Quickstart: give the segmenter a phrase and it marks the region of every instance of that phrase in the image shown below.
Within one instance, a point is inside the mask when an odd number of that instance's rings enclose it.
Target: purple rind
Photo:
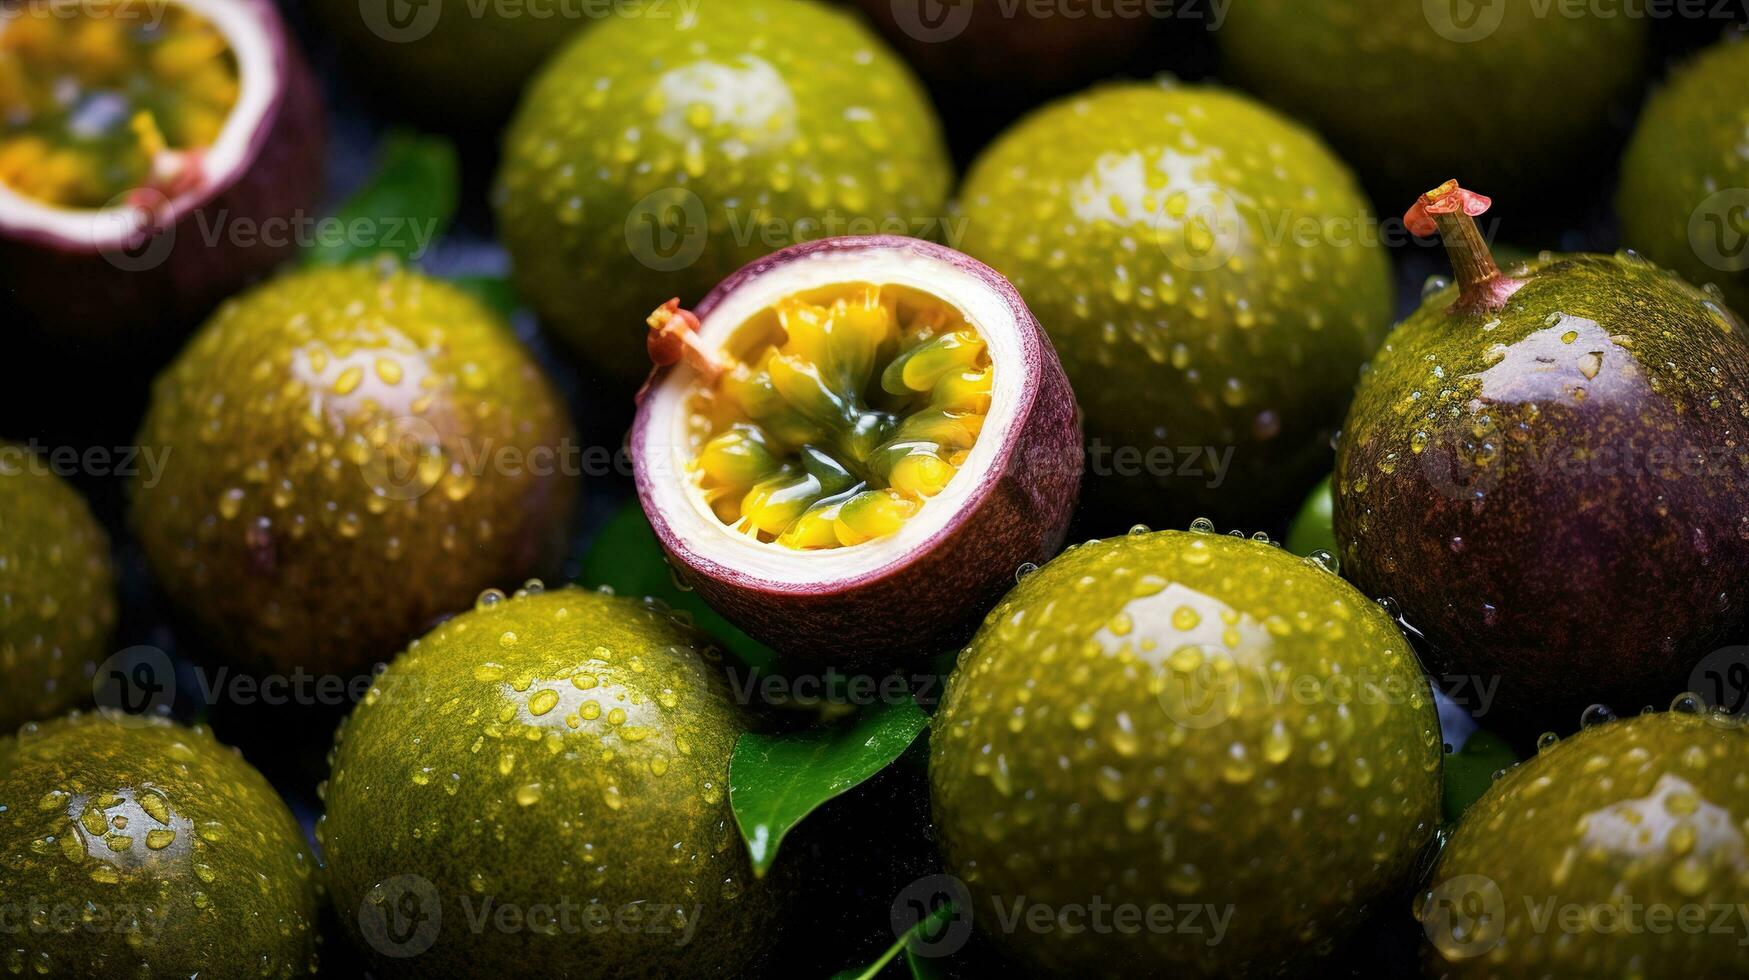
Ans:
[[[189,330],[223,300],[294,253],[299,248],[288,224],[283,240],[269,246],[258,238],[246,246],[228,237],[235,228],[263,229],[267,221],[312,218],[324,186],[326,119],[317,83],[280,14],[269,0],[234,0],[255,11],[271,42],[280,90],[262,116],[248,149],[234,172],[212,178],[200,192],[177,199],[152,237],[173,233],[172,245],[160,257],[148,241],[141,250],[118,254],[126,242],[78,241],[50,233],[9,228],[0,214],[0,269],[4,269],[7,296],[50,341],[91,345],[101,351],[118,352],[163,332]],[[127,256],[142,255],[138,264]]]
[[[978,475],[963,471],[956,480],[976,476],[979,483],[956,519],[906,557],[834,587],[774,583],[706,559],[680,537],[655,505],[646,442],[649,411],[641,404],[630,435],[639,499],[670,562],[715,611],[782,655],[838,663],[895,663],[944,652],[966,641],[990,607],[1014,584],[1017,569],[1025,563],[1043,564],[1060,551],[1077,498],[1083,462],[1081,424],[1070,385],[1050,341],[1013,286],[993,269],[959,252],[932,243],[896,236],[828,238],[792,246],[749,264],[723,281],[693,310],[702,319],[743,284],[785,263],[826,252],[905,249],[971,273],[1005,300],[1022,335],[1020,363],[1028,379],[1008,446],[991,469]],[[653,391],[670,368],[655,371],[645,391]]]

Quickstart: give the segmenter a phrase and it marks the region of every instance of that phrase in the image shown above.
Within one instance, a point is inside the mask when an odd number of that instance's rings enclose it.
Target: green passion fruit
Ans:
[[[1328,465],[1329,442],[1358,370],[1388,327],[1391,298],[1389,263],[1348,170],[1308,132],[1241,95],[1210,88],[1134,83],[1101,87],[1040,109],[1003,136],[974,164],[963,189],[964,249],[1010,278],[1054,339],[1085,416],[1089,442],[1089,493],[1099,512],[1167,524],[1203,514],[1286,517]]]
[[[163,591],[221,654],[260,669],[342,671],[369,666],[492,584],[512,585],[558,562],[577,489],[562,452],[575,439],[562,400],[499,316],[454,287],[386,262],[292,272],[225,304],[159,379],[138,442],[168,454],[160,479],[134,485],[131,520]]]
[[[1749,104],[1742,95],[1749,87],[1749,44],[1736,35],[1707,51],[1679,70],[1648,104],[1624,158],[1617,202],[1623,242],[1699,284],[1716,283],[1739,314],[1749,313],[1749,137]]]
[[[77,492],[26,448],[0,442],[0,678],[0,733],[10,733],[25,721],[49,718],[91,698],[93,675],[108,649],[117,617],[114,570],[107,536]]]
[[[157,717],[78,715],[25,728],[14,739],[0,740],[0,884],[11,917],[0,957],[12,974],[64,977],[303,977],[316,971],[320,893],[316,865],[297,822],[263,777],[204,728],[188,729]]]
[[[728,806],[729,754],[747,723],[722,678],[713,646],[672,614],[647,602],[571,588],[545,591],[535,582],[511,598],[495,592],[413,644],[393,662],[339,732],[317,836],[329,861],[334,908],[379,977],[647,977],[733,974],[762,951],[777,909],[766,884],[755,880]],[[433,932],[412,938],[385,927],[410,894],[422,902]],[[482,910],[551,910],[548,920],[529,917],[527,930],[467,926]]]
[[[1366,909],[1402,884],[1438,825],[1442,751],[1434,698],[1407,643],[1385,611],[1314,560],[1293,556],[1268,542],[1211,533],[1200,524],[1190,532],[1139,533],[1077,546],[1017,584],[961,655],[932,728],[930,770],[935,823],[948,865],[972,896],[972,919],[1022,962],[1048,973],[1153,976],[1180,970],[1213,975],[1270,975],[1306,967],[1363,919]],[[1190,905],[1215,917],[1193,927],[1106,931],[1012,925],[1016,903],[1063,911],[1105,905],[1157,926],[1161,907],[1178,914]]]
[[[1073,508],[1081,465],[1079,431],[1069,385],[1046,337],[1011,285],[986,266],[949,249],[906,237],[846,237],[799,245],[756,262],[723,283],[692,312],[667,303],[651,319],[650,354],[663,365],[641,395],[631,452],[643,506],[670,560],[717,610],[781,652],[836,659],[904,659],[961,643],[1022,564],[1047,561],[1061,544]]]
[[[1252,0],[1234,5],[1217,38],[1231,76],[1283,110],[1311,124],[1360,170],[1384,200],[1418,192],[1453,169],[1480,185],[1517,190],[1529,206],[1536,188],[1563,176],[1564,169],[1601,147],[1611,110],[1636,97],[1646,60],[1647,17],[1593,4],[1550,10],[1538,0],[1502,0],[1484,5],[1464,0],[1327,0],[1311,4],[1293,0]],[[1426,132],[1431,106],[1439,106],[1439,132],[1463,135],[1460,139],[1405,137]]]
[[[1672,710],[1593,725],[1562,741],[1546,735],[1539,755],[1508,770],[1465,815],[1445,847],[1427,887],[1414,904],[1429,941],[1423,947],[1427,976],[1513,978],[1610,975],[1721,976],[1741,972],[1743,961],[1743,895],[1749,888],[1749,854],[1743,843],[1749,812],[1749,738],[1739,717],[1700,714],[1698,697],[1679,698]]]
[[[851,14],[799,0],[747,0],[701,5],[681,16],[616,18],[585,30],[548,64],[530,87],[507,134],[496,199],[498,222],[522,292],[547,322],[596,369],[629,390],[649,369],[634,325],[668,296],[700,297],[738,267],[794,242],[857,231],[923,231],[922,223],[943,217],[951,173],[934,111],[905,67]]]
[[[1633,255],[1545,255],[1502,273],[1473,221],[1490,203],[1450,181],[1423,197],[1407,217],[1417,234],[1440,233],[1456,271],[1456,283],[1435,292],[1391,335],[1362,379],[1340,441],[1334,485],[1335,521],[1342,571],[1369,595],[1394,598],[1407,621],[1423,634],[1438,672],[1499,682],[1495,705],[1528,721],[1537,708],[1576,714],[1592,701],[1628,706],[1662,702],[1683,689],[1694,661],[1730,637],[1744,615],[1749,543],[1744,450],[1749,414],[1749,357],[1744,324],[1714,297]]]

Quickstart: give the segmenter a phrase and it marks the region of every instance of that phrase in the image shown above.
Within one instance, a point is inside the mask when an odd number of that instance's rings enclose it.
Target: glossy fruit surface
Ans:
[[[1306,131],[1243,96],[1215,89],[1137,83],[1103,87],[1048,105],[1014,127],[976,162],[963,188],[964,249],[1011,279],[1055,342],[1085,415],[1089,446],[1089,491],[1120,528],[1139,520],[1176,523],[1201,514],[1286,517],[1328,464],[1329,440],[1361,364],[1388,327],[1391,291],[1388,259],[1373,237],[1365,203],[1345,167]]]
[[[388,263],[324,268],[287,274],[223,306],[159,379],[138,441],[168,454],[160,481],[135,486],[131,518],[163,590],[220,654],[263,669],[349,671],[382,660],[440,616],[466,607],[483,587],[515,584],[557,561],[575,498],[576,461],[563,454],[575,441],[563,402],[501,318],[456,288]]]
[[[924,76],[937,83],[1004,91],[1047,92],[1109,75],[1148,39],[1154,20],[1141,6],[1111,8],[1097,15],[1077,14],[1070,5],[972,2],[935,7],[906,0],[857,0],[865,13]]]
[[[950,868],[973,895],[975,922],[1032,968],[1051,973],[1147,976],[1186,970],[1212,975],[1265,975],[1308,966],[1399,884],[1436,828],[1440,801],[1441,741],[1433,697],[1406,642],[1385,612],[1324,567],[1264,542],[1196,531],[1137,534],[1079,545],[1019,583],[960,657],[930,739],[934,818]],[[1021,899],[1053,910],[1203,906],[1231,914],[1214,943],[1213,923],[1100,934],[1000,924]]]
[[[10,733],[26,721],[50,718],[92,697],[92,677],[99,663],[112,652],[109,647],[116,620],[115,574],[108,537],[77,492],[47,468],[47,461],[19,446],[0,442],[0,733]]]
[[[1414,904],[1429,941],[1423,947],[1427,976],[1500,978],[1617,975],[1640,971],[1659,976],[1716,976],[1737,973],[1743,964],[1741,900],[1749,884],[1749,857],[1742,842],[1749,806],[1749,740],[1739,718],[1669,711],[1591,726],[1510,770],[1468,811],[1445,847],[1427,889]]]
[[[0,739],[0,892],[15,918],[0,951],[12,974],[64,977],[303,977],[315,971],[320,898],[316,863],[293,816],[261,775],[203,728],[188,729],[161,719],[129,715],[116,722],[96,714],[78,715],[24,728],[16,739]]]
[[[1717,283],[1737,313],[1749,316],[1749,138],[1749,104],[1742,95],[1749,87],[1749,44],[1736,37],[1709,49],[1679,71],[1649,101],[1622,164],[1622,181],[1617,200],[1624,243],[1698,284]]]
[[[591,27],[551,60],[530,87],[506,136],[496,198],[498,222],[523,295],[589,366],[628,390],[648,372],[641,325],[651,309],[673,296],[699,297],[745,263],[798,241],[835,235],[892,231],[926,237],[943,215],[951,175],[935,114],[908,70],[850,13],[799,0],[747,0],[700,5],[693,16],[623,18]]]
[[[746,724],[703,637],[651,604],[574,588],[483,595],[479,605],[416,641],[390,667],[339,733],[319,836],[330,863],[336,912],[381,976],[636,977],[731,974],[759,952],[772,921],[769,893],[754,880],[727,803],[729,753]],[[465,910],[489,901],[500,908],[570,910],[552,929],[468,929]],[[409,889],[441,914],[442,925],[409,954],[405,936],[369,926],[389,922]]]

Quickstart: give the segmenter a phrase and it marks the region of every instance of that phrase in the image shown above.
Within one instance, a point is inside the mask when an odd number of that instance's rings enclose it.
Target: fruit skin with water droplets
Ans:
[[[25,721],[47,719],[91,698],[93,674],[107,655],[116,620],[115,574],[108,537],[76,490],[46,468],[46,462],[21,446],[0,443],[0,678],[0,733],[10,733]]]
[[[736,268],[794,242],[866,229],[926,229],[942,218],[952,176],[935,112],[904,65],[850,13],[796,0],[740,0],[700,5],[692,17],[627,17],[591,27],[551,60],[531,85],[506,136],[495,198],[497,218],[521,293],[588,366],[628,393],[648,371],[641,325],[651,309],[672,296],[700,297]]]
[[[978,921],[997,943],[1042,972],[1064,975],[1270,975],[1304,967],[1364,919],[1364,910],[1400,885],[1438,825],[1442,747],[1433,696],[1408,645],[1384,610],[1320,565],[1263,542],[1204,532],[1139,533],[1077,546],[1023,580],[993,612],[960,657],[933,725],[930,771],[934,817],[948,867],[969,886]],[[998,929],[991,903],[1007,911],[1020,897],[1049,907],[1200,904],[1232,912],[1223,936],[1143,929],[1133,934]]]
[[[1361,381],[1340,441],[1333,493],[1341,569],[1367,595],[1395,598],[1406,621],[1423,635],[1434,672],[1499,683],[1492,707],[1546,729],[1549,710],[1570,719],[1592,701],[1628,708],[1662,702],[1684,688],[1693,662],[1728,639],[1743,617],[1749,576],[1749,478],[1739,454],[1749,435],[1749,357],[1742,323],[1712,297],[1649,263],[1624,256],[1555,255],[1505,272],[1524,283],[1497,311],[1451,312],[1462,286],[1437,291],[1391,334]]]
[[[756,882],[728,806],[729,757],[748,719],[732,700],[714,646],[670,612],[649,602],[571,588],[482,595],[480,604],[416,641],[383,674],[339,732],[318,837],[329,862],[334,909],[359,948],[382,977],[651,977],[732,974],[760,954],[776,917],[769,883]],[[420,875],[419,894],[440,905],[443,925],[428,951],[410,959],[394,957],[395,880]],[[504,907],[573,906],[573,930],[547,934],[465,929],[465,911],[489,899]],[[681,907],[689,918],[687,941],[650,923],[633,930],[585,928],[589,912]],[[365,932],[374,911],[390,932]]]
[[[0,739],[0,888],[13,916],[0,959],[15,974],[67,977],[303,977],[316,970],[321,898],[318,869],[295,819],[262,775],[203,728],[187,729],[160,717],[75,714],[61,720],[24,727],[16,738]],[[38,909],[47,917],[43,929],[33,926]]]
[[[1749,888],[1749,856],[1742,837],[1749,822],[1749,737],[1740,718],[1671,710],[1592,725],[1510,770],[1467,812],[1450,839],[1414,909],[1428,936],[1422,955],[1428,977],[1667,976],[1699,977],[1741,974],[1743,962],[1743,896]]]
[[[1734,35],[1682,67],[1648,103],[1624,158],[1616,205],[1622,221],[1622,242],[1698,284],[1717,283],[1736,312],[1749,316],[1749,189],[1749,145],[1744,136],[1749,120],[1742,93],[1749,88],[1749,43]]]
[[[387,657],[439,617],[466,607],[483,587],[512,585],[556,565],[578,489],[564,449],[576,442],[563,402],[502,319],[461,290],[386,262],[292,272],[225,304],[158,379],[137,443],[167,455],[159,479],[135,479],[130,517],[162,590],[222,657],[271,672],[360,670]]]
[[[1358,370],[1389,326],[1391,288],[1388,258],[1368,229],[1367,206],[1347,169],[1309,132],[1244,96],[1212,88],[1134,83],[1103,86],[1047,106],[1016,125],[977,160],[963,185],[964,249],[1011,279],[1055,341],[1087,421],[1091,507],[1120,529],[1137,520],[1180,525],[1195,516],[1251,520],[1285,518],[1328,466],[1329,442]],[[1309,223],[1347,229],[1353,236],[1281,234]]]

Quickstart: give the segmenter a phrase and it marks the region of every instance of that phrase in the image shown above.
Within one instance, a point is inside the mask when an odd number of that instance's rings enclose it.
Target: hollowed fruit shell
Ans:
[[[630,446],[641,503],[674,567],[712,606],[749,633],[786,655],[843,662],[891,662],[944,649],[965,639],[985,611],[1013,582],[1017,567],[1048,560],[1060,547],[1077,494],[1083,458],[1080,425],[1069,384],[1047,337],[1010,283],[988,267],[951,249],[900,236],[840,237],[794,246],[750,264],[726,280],[697,305],[697,344],[717,353],[755,316],[785,298],[836,285],[864,283],[927,294],[962,316],[984,340],[993,370],[990,403],[980,433],[953,478],[895,532],[845,547],[805,551],[751,538],[719,520],[691,475],[696,442],[688,437],[692,397],[706,381],[689,362],[657,370],[641,395]]]

